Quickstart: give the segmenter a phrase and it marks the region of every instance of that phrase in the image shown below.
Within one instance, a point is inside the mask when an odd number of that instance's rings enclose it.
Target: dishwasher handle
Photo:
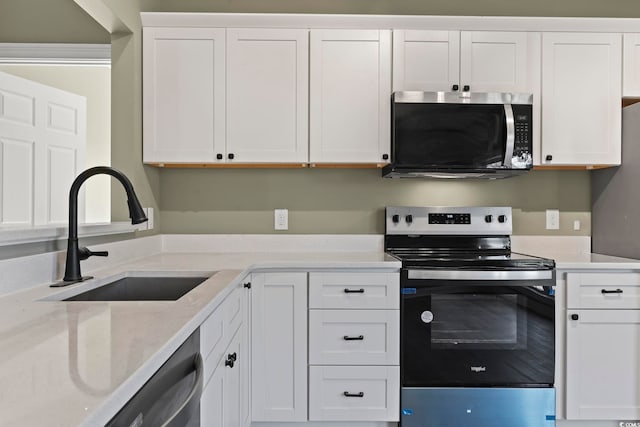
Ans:
[[[180,427],[185,426],[192,414],[197,413],[203,389],[203,379],[204,373],[202,357],[200,353],[196,353],[193,358],[193,362],[195,369],[196,378],[191,391],[183,403],[161,426],[164,427]]]

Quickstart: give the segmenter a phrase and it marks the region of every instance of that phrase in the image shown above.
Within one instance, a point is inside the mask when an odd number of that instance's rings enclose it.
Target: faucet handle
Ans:
[[[108,251],[96,251],[94,252],[90,250],[86,247],[80,247],[78,250],[79,259],[81,260],[85,260],[89,258],[91,256],[98,256],[107,257],[108,255]]]

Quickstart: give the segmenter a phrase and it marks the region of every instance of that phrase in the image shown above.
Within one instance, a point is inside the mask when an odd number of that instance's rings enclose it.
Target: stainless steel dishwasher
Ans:
[[[199,329],[189,337],[148,381],[106,425],[110,427],[200,427],[200,402],[203,386],[203,365],[202,358],[199,352],[200,348]]]

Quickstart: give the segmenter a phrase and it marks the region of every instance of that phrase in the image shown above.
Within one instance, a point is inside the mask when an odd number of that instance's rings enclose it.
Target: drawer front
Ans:
[[[226,346],[225,337],[224,318],[223,309],[224,303],[220,306],[204,321],[200,327],[200,351],[203,358],[206,359],[214,350],[218,349],[219,352],[222,352]]]
[[[399,310],[309,310],[309,360],[311,365],[399,365]]]
[[[309,276],[309,308],[348,309],[399,309],[399,273],[329,273],[311,272]]]
[[[224,313],[225,331],[229,339],[233,336],[240,326],[243,318],[243,296],[245,295],[245,291],[241,286],[232,291],[230,295],[225,299],[223,309]]]
[[[567,308],[574,309],[640,309],[640,274],[636,273],[567,273]]]
[[[223,307],[218,307],[207,319],[200,327],[200,342],[201,354],[204,360],[204,368],[203,377],[206,384],[217,365],[219,360],[227,346],[227,342],[229,337],[225,336],[224,323],[224,312]]]
[[[309,366],[309,420],[316,421],[399,421],[399,366],[394,366]]]

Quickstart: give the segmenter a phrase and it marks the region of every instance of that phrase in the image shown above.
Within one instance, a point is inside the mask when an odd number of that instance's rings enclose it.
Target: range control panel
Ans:
[[[471,215],[467,213],[428,213],[428,220],[429,224],[471,224]]]
[[[510,207],[386,207],[386,234],[408,234],[425,235],[436,234],[467,235],[510,235],[512,231],[512,211]]]

